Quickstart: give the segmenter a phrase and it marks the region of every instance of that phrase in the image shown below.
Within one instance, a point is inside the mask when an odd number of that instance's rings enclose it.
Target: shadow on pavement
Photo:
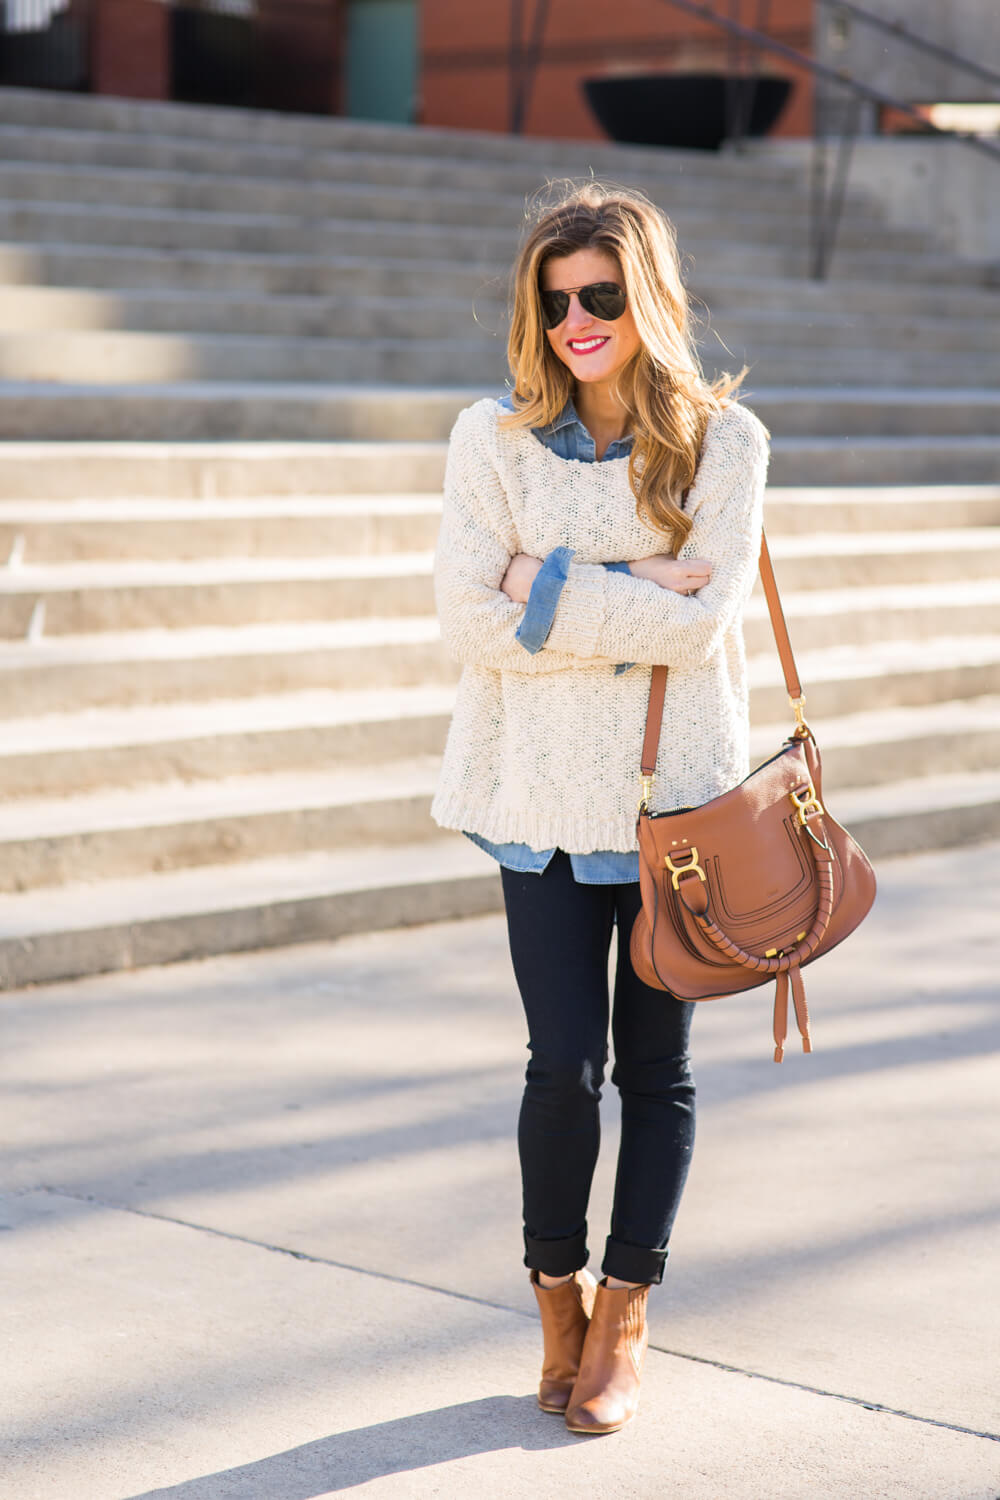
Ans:
[[[386,1475],[430,1467],[479,1454],[518,1448],[529,1451],[551,1449],[579,1443],[559,1419],[540,1413],[534,1396],[497,1396],[428,1411],[332,1435],[253,1462],[133,1496],[129,1500],[305,1500],[354,1487]]]

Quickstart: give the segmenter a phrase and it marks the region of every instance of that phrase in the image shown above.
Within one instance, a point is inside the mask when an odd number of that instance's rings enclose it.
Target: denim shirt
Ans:
[[[531,655],[543,648],[550,632],[574,550],[558,546],[544,560],[533,584],[516,639]],[[579,418],[571,400],[557,419],[545,427],[531,429],[536,437],[561,459],[597,462],[595,439]],[[597,851],[569,855],[575,881],[584,884],[617,884],[639,881],[638,852]],[[554,848],[539,852],[519,843],[493,844],[475,833],[465,834],[511,872],[542,874],[556,852]],[[611,441],[601,461],[627,456],[632,447],[631,435]],[[629,571],[627,562],[605,564],[610,570]],[[506,410],[513,410],[509,395],[498,402]],[[615,669],[619,674],[629,668],[626,662]]]

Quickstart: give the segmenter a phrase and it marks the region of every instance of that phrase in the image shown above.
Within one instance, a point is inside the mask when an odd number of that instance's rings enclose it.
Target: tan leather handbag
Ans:
[[[690,1001],[716,998],[776,981],[774,1020],[775,1062],[782,1061],[786,1033],[789,986],[804,1052],[812,1051],[801,968],[848,936],[870,910],[876,891],[874,872],[862,849],[825,809],[819,750],[804,717],[804,703],[766,541],[763,536],[759,569],[796,726],[784,747],[732,790],[696,808],[656,813],[649,809],[665,697],[667,667],[654,666],[641,763],[643,793],[638,821],[642,907],[630,934],[633,969],[645,983]]]

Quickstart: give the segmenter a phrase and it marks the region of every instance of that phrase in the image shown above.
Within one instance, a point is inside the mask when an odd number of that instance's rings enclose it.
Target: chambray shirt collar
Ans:
[[[549,440],[560,456],[576,458],[592,462],[596,460],[596,445],[593,436],[579,417],[571,397],[559,415],[551,423],[532,430],[542,441]],[[604,461],[626,456],[631,452],[633,439],[631,433],[610,442],[603,456]]]
[[[574,423],[583,429],[583,425],[576,411],[574,403],[570,398],[560,414],[551,423],[533,430],[539,435],[550,435]]]
[[[592,462],[596,460],[596,445],[593,437],[578,415],[573,400],[569,398],[562,411],[551,423],[532,429],[534,434],[562,458],[578,459]],[[631,451],[633,438],[630,433],[610,443],[603,457],[605,461],[627,456]],[[499,399],[500,406],[507,410],[513,410],[513,405],[509,392]]]

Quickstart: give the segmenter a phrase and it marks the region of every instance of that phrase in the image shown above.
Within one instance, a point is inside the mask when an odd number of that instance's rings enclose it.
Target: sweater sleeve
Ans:
[[[696,481],[687,498],[693,526],[679,556],[705,558],[713,564],[711,581],[691,597],[685,596],[646,580],[596,566],[572,563],[548,641],[548,650],[571,652],[582,658],[597,657],[687,668],[700,667],[714,655],[752,592],[758,564],[768,452],[766,430],[745,408],[734,405],[711,420]]]
[[[491,456],[491,446],[484,418],[485,402],[461,412],[452,432],[446,466],[443,516],[435,560],[435,593],[443,640],[451,655],[461,663],[532,674],[578,669],[584,664],[576,654],[547,648],[532,654],[515,637],[526,607],[509,599],[499,587],[510,561],[521,548],[507,499]]]

